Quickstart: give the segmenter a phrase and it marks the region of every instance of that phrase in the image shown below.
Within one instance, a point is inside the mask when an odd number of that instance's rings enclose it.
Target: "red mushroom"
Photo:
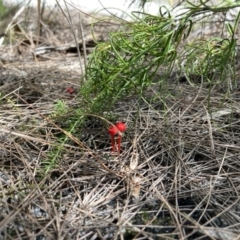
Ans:
[[[115,141],[114,137],[117,133],[118,134],[119,131],[116,126],[110,126],[108,130],[108,132],[111,136],[111,140],[112,150],[113,153],[115,150]]]
[[[120,133],[117,134],[119,134],[118,141],[118,152],[120,155],[121,146],[122,134],[125,130],[126,132],[126,124],[123,122],[117,122],[115,126],[116,126],[117,130],[118,129]]]
[[[126,132],[126,124],[123,122],[117,122],[114,126],[110,126],[108,130],[108,132],[111,136],[111,138],[112,152],[116,151],[115,150],[115,135],[119,134],[117,144],[118,148],[117,150],[120,155],[121,146],[122,134],[125,130]]]
[[[66,88],[66,92],[68,92],[71,96],[73,94],[74,90],[74,88],[72,87],[68,87]]]

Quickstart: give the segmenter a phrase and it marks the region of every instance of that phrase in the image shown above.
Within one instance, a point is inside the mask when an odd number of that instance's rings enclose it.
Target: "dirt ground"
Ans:
[[[40,97],[42,102],[44,98],[51,100],[68,97],[65,90],[69,86],[74,86],[77,92],[82,74],[75,41],[70,27],[68,21],[64,17],[60,10],[54,9],[50,11],[46,9],[42,17],[41,34],[40,38],[36,35],[37,23],[37,19],[33,17],[37,15],[36,9],[31,8],[27,8],[21,15],[17,24],[13,26],[5,38],[5,43],[0,49],[0,63],[1,68],[0,77],[0,91],[6,94],[16,90],[16,84],[20,89],[18,90],[21,97],[26,96],[31,96],[31,103],[34,102],[33,98]],[[105,41],[108,37],[108,32],[118,28],[120,24],[112,22],[114,20],[107,20],[100,23],[93,27],[93,24],[103,18],[102,16],[87,15],[76,10],[70,10],[71,20],[73,24],[79,46],[81,57],[81,61],[84,69],[83,52],[83,43],[80,34],[80,28],[79,19],[82,18],[82,25],[84,32],[84,39],[86,46],[86,53],[89,54],[96,44],[96,41]]]

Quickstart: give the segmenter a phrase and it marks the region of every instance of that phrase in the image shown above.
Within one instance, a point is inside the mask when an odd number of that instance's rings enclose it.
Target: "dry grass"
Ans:
[[[78,99],[76,95],[70,96],[65,91],[68,85],[74,86],[77,92],[80,73],[76,71],[77,58],[71,58],[62,64],[58,61],[31,62],[16,64],[11,63],[5,64],[2,74],[0,122],[0,158],[1,162],[0,175],[0,239],[7,239],[200,239],[239,239],[240,227],[239,179],[240,165],[239,153],[240,131],[239,122],[240,110],[238,89],[223,99],[221,92],[224,86],[213,88],[210,100],[208,96],[209,88],[205,85],[192,87],[186,82],[180,82],[175,78],[169,86],[170,96],[165,104],[160,100],[150,105],[137,100],[134,96],[116,104],[115,113],[118,119],[126,121],[128,129],[123,139],[123,152],[118,156],[110,153],[110,143],[106,123],[97,117],[90,116],[83,127],[72,135],[62,129],[67,117],[50,118],[55,111],[55,104],[60,98],[65,101],[70,110],[78,106]],[[45,161],[51,161],[56,150],[61,146],[61,150],[57,156],[57,164],[45,175],[41,170]],[[70,139],[61,145],[60,138],[67,133]]]
[[[14,105],[16,110],[7,104],[1,104],[6,110],[1,110],[1,166],[1,238],[6,239],[18,239],[38,237],[38,239],[77,239],[216,239],[237,239],[239,231],[239,147],[239,117],[238,92],[232,95],[231,104],[218,97],[217,91],[211,99],[212,115],[207,114],[207,89],[203,86],[197,90],[189,85],[181,84],[173,90],[176,94],[163,106],[160,102],[149,106],[130,98],[116,108],[119,118],[127,122],[128,128],[123,141],[123,151],[120,156],[111,155],[109,141],[104,123],[91,116],[84,129],[75,136],[80,142],[70,141],[64,145],[60,160],[56,167],[45,176],[38,173],[43,161],[48,158],[48,153],[59,140],[56,136],[60,130],[46,118],[53,110],[47,100],[29,105]],[[19,96],[14,91],[11,98],[17,100]],[[68,100],[70,105],[72,100]]]

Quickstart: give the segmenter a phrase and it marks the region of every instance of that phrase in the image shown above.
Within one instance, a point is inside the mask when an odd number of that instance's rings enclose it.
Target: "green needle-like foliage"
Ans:
[[[229,72],[234,69],[234,60],[235,56],[236,40],[232,38],[233,39],[227,39],[213,38],[208,40],[198,40],[193,42],[192,44],[186,45],[187,58],[186,58],[184,66],[184,70],[188,75],[195,74],[201,76],[206,80],[211,82],[212,86],[221,83],[226,77]]]
[[[199,15],[206,12],[206,14],[225,11],[233,7],[227,4],[222,4],[217,7],[209,7],[206,2],[199,1],[198,4],[187,3],[185,7],[186,11],[182,14],[174,18],[168,10],[164,7],[159,8],[159,16],[155,16],[143,13],[140,17],[136,17],[135,22],[122,22],[122,28],[119,32],[111,33],[109,42],[100,43],[90,57],[86,72],[86,83],[82,89],[81,95],[85,97],[89,111],[97,113],[110,110],[116,101],[123,99],[127,96],[136,95],[143,97],[146,89],[156,83],[156,76],[161,68],[161,77],[157,82],[159,91],[164,88],[174,67],[180,69],[185,74],[187,78],[192,74],[196,74],[202,76],[204,81],[207,81],[214,85],[222,82],[230,71],[234,75],[234,63],[236,44],[235,33],[238,26],[238,15],[234,25],[228,24],[225,28],[228,33],[229,38],[221,37],[205,39],[195,39],[190,42],[184,41],[191,33],[192,29],[201,26],[199,22],[206,15]]]
[[[169,73],[172,69],[176,58],[177,48],[182,36],[183,28],[176,30],[176,26],[172,17],[166,18],[162,16],[153,16],[145,14],[143,19],[133,23],[125,23],[123,31],[110,34],[110,42],[99,44],[92,55],[89,62],[86,75],[88,80],[82,91],[91,103],[91,109],[95,111],[110,109],[111,107],[118,99],[130,94],[142,94],[145,89],[152,84],[154,77],[160,66],[165,67]]]

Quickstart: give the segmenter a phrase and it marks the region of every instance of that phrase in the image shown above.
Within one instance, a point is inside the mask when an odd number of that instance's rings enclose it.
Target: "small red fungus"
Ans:
[[[66,92],[68,92],[71,96],[73,94],[74,90],[74,88],[72,87],[68,87],[66,88]]]
[[[111,138],[112,152],[116,151],[115,150],[115,135],[119,134],[118,135],[118,139],[117,144],[118,148],[117,150],[120,155],[121,146],[122,134],[125,130],[126,132],[126,124],[123,122],[117,122],[116,125],[112,126],[109,127],[108,132],[111,136]]]

